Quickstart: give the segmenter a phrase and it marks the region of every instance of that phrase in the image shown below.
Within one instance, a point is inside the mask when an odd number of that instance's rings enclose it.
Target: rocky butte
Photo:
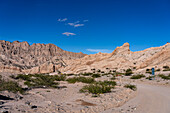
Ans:
[[[88,55],[81,53],[76,53],[65,51],[58,47],[53,44],[34,44],[30,45],[26,42],[20,42],[16,41],[12,42],[13,43],[7,41],[1,40],[0,43],[0,71],[3,72],[27,73],[49,73],[57,71],[61,71],[63,73],[74,73],[91,72],[92,69],[97,69],[105,71],[109,68],[110,69],[117,70],[121,72],[122,71],[129,68],[133,69],[134,72],[141,72],[145,70],[147,69],[145,68],[151,68],[153,67],[157,69],[162,69],[163,66],[170,66],[170,43],[168,43],[160,47],[154,47],[146,49],[142,51],[134,52],[130,51],[129,47],[130,47],[129,43],[126,43],[121,46],[116,48],[112,53],[100,53]]]

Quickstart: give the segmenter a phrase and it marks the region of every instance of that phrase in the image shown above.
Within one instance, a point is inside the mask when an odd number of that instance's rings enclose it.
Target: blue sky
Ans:
[[[15,40],[24,41],[28,41],[30,44],[35,43],[52,43],[56,45],[65,50],[75,52],[81,52],[89,54],[93,54],[100,51],[103,52],[109,52],[113,51],[116,47],[121,45],[126,42],[130,43],[130,49],[133,51],[137,51],[145,49],[150,47],[154,47],[163,45],[170,41],[170,0],[0,0],[0,40],[15,41]]]

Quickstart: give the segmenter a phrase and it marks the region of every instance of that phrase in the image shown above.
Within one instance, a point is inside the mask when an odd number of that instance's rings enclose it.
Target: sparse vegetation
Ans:
[[[163,71],[170,71],[170,70],[169,66],[163,66],[164,70],[163,68]]]
[[[135,91],[137,90],[137,87],[135,85],[127,84],[123,87],[128,88],[132,90]]]
[[[159,74],[158,76],[165,80],[170,80],[170,75],[166,76],[162,74]]]
[[[146,69],[146,73],[152,74],[152,70],[150,69]]]
[[[100,94],[111,92],[111,89],[115,87],[116,83],[115,81],[97,81],[99,82],[95,82],[92,84],[84,86],[81,90],[80,88],[80,92],[82,92],[82,93],[86,92],[94,94]],[[96,96],[98,95],[94,95]]]
[[[95,81],[94,78],[88,77],[72,77],[74,78],[69,78],[66,80],[70,83],[82,82],[83,83],[93,83]]]
[[[65,81],[66,79],[66,75],[54,75],[54,79],[57,81]]]
[[[10,92],[17,93],[18,92],[22,94],[24,94],[25,91],[24,90],[21,86],[19,86],[17,82],[11,81],[7,81],[3,80],[1,76],[0,77],[0,91],[5,91],[6,90]]]
[[[160,71],[160,69],[156,69],[155,71]]]
[[[85,92],[91,93],[94,94],[99,94],[111,92],[111,87],[103,85],[93,84],[89,85],[84,86],[81,90],[80,88],[80,92],[84,93]]]
[[[99,74],[93,74],[92,77],[95,78],[101,77],[101,75]]]
[[[115,80],[116,79],[115,75],[112,75],[112,76],[111,80]]]
[[[132,79],[140,79],[144,77],[145,77],[145,76],[141,74],[142,75],[134,75],[131,77],[129,78]]]
[[[28,75],[19,75],[16,77],[14,78],[17,79],[21,79],[25,81],[24,84],[28,86],[29,87],[42,87],[57,88],[59,84],[59,83],[55,81],[60,81],[65,80],[65,76],[63,75],[60,76],[56,75],[53,76],[40,74],[36,74],[32,75],[30,74]]]
[[[125,75],[127,76],[129,76],[134,73],[132,71],[131,69],[127,69]]]
[[[102,85],[107,86],[114,88],[114,87],[116,84],[116,82],[114,81],[100,81],[95,83],[96,84],[98,84],[104,86]]]
[[[151,80],[152,80],[152,78],[156,77],[154,76],[148,76],[150,77],[146,77],[146,79]]]
[[[164,69],[169,69],[169,66],[163,66]]]
[[[87,76],[89,76],[93,74],[94,73],[82,73],[82,75]]]

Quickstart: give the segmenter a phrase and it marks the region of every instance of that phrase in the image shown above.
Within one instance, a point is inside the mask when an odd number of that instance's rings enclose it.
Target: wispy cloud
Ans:
[[[62,18],[64,19],[58,19],[59,22],[63,22],[69,20],[66,18]]]
[[[88,22],[90,20],[83,20],[83,22]]]
[[[69,32],[65,32],[61,34],[68,36],[76,35],[77,34]]]
[[[85,26],[83,25],[85,24],[79,24],[79,21],[72,23],[68,23],[68,25],[75,27]]]
[[[86,51],[98,53],[99,52],[106,53],[110,53],[114,50],[102,49],[86,49]]]

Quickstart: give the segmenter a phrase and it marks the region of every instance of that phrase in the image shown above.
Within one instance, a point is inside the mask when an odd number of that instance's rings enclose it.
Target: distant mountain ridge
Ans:
[[[162,46],[158,47],[153,47],[140,51],[134,52],[130,51],[129,47],[130,47],[129,43],[125,43],[121,46],[116,48],[112,53],[102,53],[100,52],[96,54],[87,55],[80,52],[81,53],[76,53],[65,51],[53,44],[34,44],[30,45],[26,42],[20,42],[16,41],[12,42],[1,40],[0,41],[0,72],[26,73],[49,73],[59,71],[63,73],[76,73],[91,72],[92,69],[107,71],[108,68],[114,70],[116,70],[122,72],[127,69],[129,68],[133,70],[134,71],[142,71],[147,69],[145,68],[150,68],[154,67],[156,69],[160,69],[164,66],[169,66],[170,68],[170,43],[168,43]]]
[[[67,72],[68,69],[69,71],[70,72],[75,73],[90,72],[92,68],[93,69],[107,71],[108,68],[114,70],[120,71],[122,72],[127,69],[129,68],[133,70],[134,71],[144,71],[147,69],[145,68],[150,68],[154,67],[156,69],[160,69],[165,65],[170,67],[170,43],[168,43],[162,46],[158,47],[153,47],[140,51],[134,52],[130,51],[129,47],[130,47],[129,43],[124,43],[122,46],[118,47],[111,53],[99,53],[85,56],[85,57],[79,59],[75,59],[74,61],[67,60],[66,62],[68,66],[65,68],[61,68],[62,73],[63,72]]]
[[[82,53],[81,52],[79,53],[70,52],[63,50],[55,45],[53,44],[35,44],[29,45],[28,42],[22,42],[16,41],[12,42],[1,40],[0,41],[0,71],[21,72],[24,70],[30,69],[34,67],[36,67],[48,62],[49,63],[63,62],[61,61],[64,59],[72,59],[81,58],[85,56],[87,55]]]

